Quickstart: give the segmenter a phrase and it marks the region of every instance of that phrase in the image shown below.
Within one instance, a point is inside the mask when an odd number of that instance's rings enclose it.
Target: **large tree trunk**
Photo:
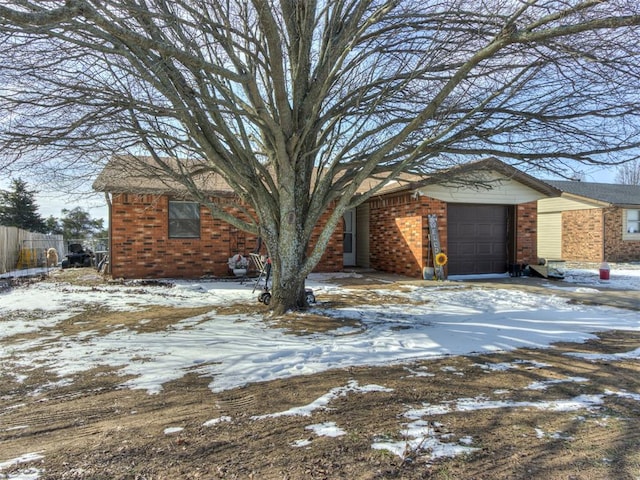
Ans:
[[[306,306],[305,293],[305,281],[307,273],[300,269],[303,264],[306,247],[306,240],[287,234],[287,228],[285,232],[280,232],[279,240],[275,247],[269,247],[272,264],[272,295],[270,305],[275,315],[280,315],[288,311],[297,310]],[[267,239],[267,245],[274,243]]]
[[[279,195],[281,208],[279,220],[268,225],[263,224],[262,230],[272,264],[272,295],[270,305],[275,315],[280,315],[288,311],[300,309],[306,307],[305,288],[305,280],[312,267],[309,262],[305,262],[311,234],[304,227],[310,212],[302,206],[307,204],[308,198],[309,185],[302,182],[290,191],[280,190]]]
[[[274,271],[272,296],[270,305],[274,315],[278,316],[290,311],[298,310],[307,306],[305,291],[305,277],[293,271],[280,270],[276,268]]]

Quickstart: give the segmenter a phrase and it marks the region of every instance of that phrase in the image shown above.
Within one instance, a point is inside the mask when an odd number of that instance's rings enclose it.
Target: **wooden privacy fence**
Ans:
[[[46,253],[49,248],[55,248],[58,254],[60,261],[65,253],[65,247],[62,235],[48,235],[39,233],[31,232],[14,227],[0,226],[0,274],[17,269],[33,268],[46,266]]]

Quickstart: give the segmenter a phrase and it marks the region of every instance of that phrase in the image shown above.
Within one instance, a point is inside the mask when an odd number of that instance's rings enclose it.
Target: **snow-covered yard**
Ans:
[[[309,284],[319,301],[309,313],[356,320],[358,325],[320,334],[290,335],[266,325],[262,315],[216,314],[215,308],[236,304],[257,304],[252,282],[176,281],[171,286],[126,284],[122,285],[76,286],[63,283],[40,282],[0,294],[1,339],[32,332],[32,338],[1,346],[2,375],[12,375],[11,363],[45,366],[56,380],[63,381],[66,375],[101,365],[122,366],[122,374],[133,374],[135,378],[126,382],[126,386],[158,393],[164,384],[191,370],[211,378],[211,390],[216,391],[237,387],[247,383],[320,372],[327,369],[363,365],[378,365],[440,356],[501,351],[524,347],[545,347],[556,341],[581,341],[593,337],[592,332],[615,329],[640,330],[640,319],[637,312],[611,308],[571,304],[562,296],[553,294],[553,289],[571,289],[598,295],[599,289],[612,288],[640,290],[640,269],[615,272],[610,281],[598,281],[597,271],[569,271],[565,282],[549,282],[551,295],[543,295],[493,286],[489,288],[466,288],[462,282],[446,282],[439,286],[411,284],[404,293],[377,287],[378,294],[396,297],[395,303],[331,309],[323,307],[323,297],[330,295],[351,295],[348,290],[332,283],[332,279],[358,274],[312,275]],[[213,312],[181,321],[162,332],[142,333],[122,327],[101,335],[89,329],[75,336],[58,336],[54,327],[85,309],[89,305],[98,305],[102,308],[117,311],[139,310],[152,305],[179,307],[211,306]]]
[[[502,288],[497,284],[480,287],[454,281],[435,283],[410,282],[397,289],[378,284],[367,291],[391,299],[385,304],[365,304],[337,307],[324,299],[354,296],[354,292],[338,284],[354,274],[310,276],[309,283],[319,302],[305,315],[339,319],[336,329],[293,334],[268,323],[250,283],[211,281],[173,281],[170,286],[138,283],[76,285],[57,280],[55,271],[49,281],[29,284],[0,293],[0,376],[25,383],[31,370],[41,369],[51,373],[48,382],[29,394],[37,395],[70,382],[73,375],[104,366],[116,368],[123,377],[122,387],[145,390],[150,395],[161,394],[164,385],[189,373],[208,378],[211,392],[221,392],[255,382],[264,382],[348,367],[392,365],[453,355],[482,354],[513,350],[521,347],[544,348],[561,341],[581,342],[595,337],[594,332],[613,330],[640,331],[639,312],[609,307],[596,307],[569,302],[561,291],[577,291],[595,296],[608,289],[640,290],[640,266],[614,267],[609,281],[600,281],[597,270],[569,270],[564,282],[548,281],[548,294],[533,293],[524,288]],[[468,398],[407,410],[403,442],[380,439],[371,448],[386,449],[402,457],[408,448],[430,448],[433,458],[474,451],[471,438],[451,445],[429,438],[430,427],[422,419],[461,409],[495,409],[520,406],[555,409],[587,409],[601,404],[605,395],[626,395],[640,402],[634,392],[604,392],[600,394],[568,398],[559,401],[522,404]],[[212,307],[209,312],[178,321],[162,329],[147,329],[115,324],[108,331],[93,328],[90,319],[76,333],[63,334],[61,326],[86,310],[121,312],[143,311],[152,305],[179,308]],[[304,415],[328,404],[333,398],[353,392],[385,391],[385,386],[351,384],[336,387],[313,403],[274,415]],[[4,469],[39,458],[40,452],[24,452],[24,456],[8,458],[0,452],[0,478]],[[318,435],[340,436],[345,433],[339,426],[326,423],[309,425],[308,429]],[[39,478],[38,470],[26,470],[9,478]],[[247,313],[244,307],[233,313],[233,305],[256,305],[257,312]],[[625,359],[640,357],[639,350],[625,353]],[[485,365],[487,372],[500,370],[500,365]],[[588,382],[580,377],[560,380],[566,382]],[[214,423],[230,420],[222,417],[209,420]],[[139,327],[154,320],[142,318]],[[95,273],[86,271],[87,279]]]

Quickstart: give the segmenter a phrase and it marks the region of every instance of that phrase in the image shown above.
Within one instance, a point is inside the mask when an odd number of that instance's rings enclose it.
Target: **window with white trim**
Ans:
[[[200,206],[198,202],[178,201],[169,201],[168,215],[169,217],[169,238],[200,238]]]
[[[625,210],[625,225],[624,232],[630,234],[636,234],[640,235],[640,210]]]

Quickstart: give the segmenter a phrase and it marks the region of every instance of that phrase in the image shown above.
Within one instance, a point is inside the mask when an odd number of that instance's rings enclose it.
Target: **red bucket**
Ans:
[[[609,266],[607,262],[603,262],[600,267],[599,272],[599,276],[600,280],[609,280],[610,278],[610,270]]]

